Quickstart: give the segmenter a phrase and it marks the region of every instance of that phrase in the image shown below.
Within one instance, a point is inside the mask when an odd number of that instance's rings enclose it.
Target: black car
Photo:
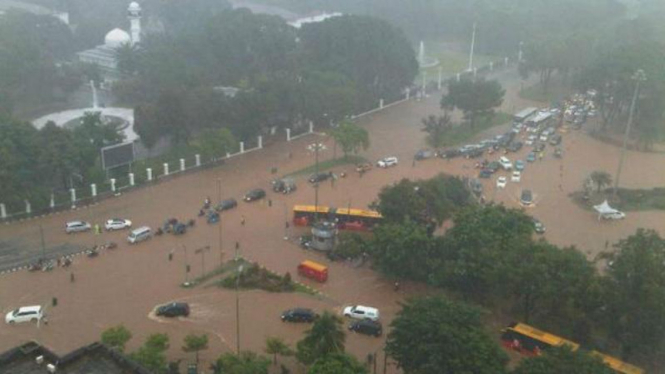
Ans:
[[[296,185],[294,180],[290,178],[285,178],[281,179],[275,180],[272,183],[272,188],[274,192],[276,192],[286,194],[293,192],[297,189]]]
[[[478,177],[480,178],[484,178],[486,179],[491,177],[493,173],[492,170],[488,169],[482,169],[479,173]]]
[[[533,218],[534,230],[537,234],[544,234],[546,230],[544,224],[537,219],[535,218]]]
[[[172,303],[166,304],[158,307],[156,313],[157,316],[172,317],[183,316],[187,317],[190,313],[190,309],[187,303],[174,302]]]
[[[420,150],[414,155],[414,159],[417,160],[423,160],[431,158],[434,154],[432,151],[428,150]]]
[[[537,143],[534,147],[534,151],[536,152],[540,152],[544,150],[546,146],[544,143]]]
[[[513,142],[513,143],[509,145],[507,149],[512,152],[516,152],[520,150],[522,148],[523,144],[522,142],[516,141],[518,142]]]
[[[261,189],[253,189],[246,193],[244,200],[247,202],[255,201],[263,198],[267,195],[266,194],[265,190]]]
[[[486,169],[490,170],[492,173],[496,172],[501,168],[501,164],[497,161],[491,161],[486,167]]]
[[[282,313],[281,318],[283,322],[308,322],[310,323],[315,321],[317,314],[310,309],[300,308],[295,308],[287,310]]]
[[[466,158],[477,158],[483,155],[484,153],[484,149],[482,148],[477,148],[472,150],[471,150],[466,153]]]
[[[348,330],[367,335],[370,335],[378,337],[382,335],[382,327],[381,323],[370,320],[361,320],[353,322],[349,325]]]
[[[230,198],[231,199],[226,199],[220,202],[215,208],[215,210],[219,211],[223,211],[232,209],[236,207],[237,207],[237,203],[236,199]]]
[[[523,190],[521,194],[520,201],[523,205],[528,206],[530,206],[533,202],[533,195],[531,190],[526,189],[524,190]]]
[[[450,149],[448,150],[444,150],[439,152],[439,156],[442,158],[447,159],[451,159],[457,157],[461,155],[461,152],[457,149]]]
[[[332,176],[332,172],[320,172],[322,173],[312,174],[308,180],[311,183],[317,183],[322,182],[328,179]]]

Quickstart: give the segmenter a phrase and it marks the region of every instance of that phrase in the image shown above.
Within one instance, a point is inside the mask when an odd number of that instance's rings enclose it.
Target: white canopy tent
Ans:
[[[621,213],[619,210],[612,208],[609,204],[607,200],[604,201],[604,202],[598,205],[595,205],[594,208],[598,213],[598,219],[604,218],[608,218],[613,215],[619,214]]]

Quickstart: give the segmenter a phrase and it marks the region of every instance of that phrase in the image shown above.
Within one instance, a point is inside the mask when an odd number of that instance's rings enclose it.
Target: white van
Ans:
[[[358,319],[368,319],[373,321],[377,321],[380,316],[378,309],[370,307],[359,305],[354,306],[349,306],[345,308],[343,314],[347,317]]]
[[[131,231],[127,239],[130,244],[135,244],[145,240],[147,240],[152,236],[150,227],[144,226]]]
[[[43,318],[43,311],[41,306],[28,306],[26,307],[21,307],[6,314],[5,321],[7,324],[11,324],[25,322],[36,322]]]
[[[513,166],[511,161],[507,158],[503,156],[499,158],[499,163],[504,170],[512,170]]]

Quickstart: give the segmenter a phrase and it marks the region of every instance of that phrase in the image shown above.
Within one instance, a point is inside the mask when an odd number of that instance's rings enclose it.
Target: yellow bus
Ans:
[[[365,231],[369,231],[383,219],[380,213],[375,211],[349,208],[332,208],[325,206],[320,206],[316,207],[312,205],[296,205],[293,209],[293,223],[297,226],[308,226],[314,223],[317,212],[320,219],[331,221],[336,223],[339,229]]]
[[[580,345],[564,338],[545,332],[528,325],[520,323],[513,323],[503,330],[501,336],[502,344],[506,347],[517,351],[526,355],[540,355],[541,352],[551,347],[569,346],[572,351],[577,351]]]
[[[595,356],[600,357],[604,363],[616,372],[622,374],[644,374],[645,372],[644,370],[636,366],[629,364],[609,355],[606,355],[596,351],[592,351],[591,354]]]

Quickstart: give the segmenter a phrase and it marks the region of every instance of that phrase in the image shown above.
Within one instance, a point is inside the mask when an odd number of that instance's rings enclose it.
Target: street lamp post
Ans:
[[[473,58],[475,45],[476,29],[476,22],[474,22],[473,25],[472,39],[471,44],[469,61],[469,65],[468,69],[469,71],[473,71]]]
[[[187,249],[185,245],[183,243],[182,245],[185,255],[185,271],[186,269],[185,276],[185,284],[188,284],[188,276],[190,269],[188,262]]]
[[[221,267],[223,264],[223,252],[222,231],[222,223],[223,225],[222,215],[220,211],[219,218],[219,224],[218,231],[219,243],[220,265]],[[217,178],[218,190],[218,204],[221,203],[221,178]]]
[[[616,175],[615,178],[615,183],[613,191],[613,200],[617,201],[616,200],[620,177],[624,161],[626,148],[629,135],[633,120],[635,107],[639,93],[640,83],[646,80],[645,72],[641,69],[639,69],[633,74],[632,78],[636,83],[634,92],[630,108],[628,120],[624,136],[623,143]]]
[[[236,329],[237,355],[240,355],[240,329],[239,308],[239,296],[238,292],[239,286],[239,281],[241,274],[243,270],[243,265],[240,265],[238,269],[238,273],[237,275],[235,295],[236,297]]]
[[[521,41],[519,42],[518,59],[518,63],[521,63],[523,60],[523,41]]]

